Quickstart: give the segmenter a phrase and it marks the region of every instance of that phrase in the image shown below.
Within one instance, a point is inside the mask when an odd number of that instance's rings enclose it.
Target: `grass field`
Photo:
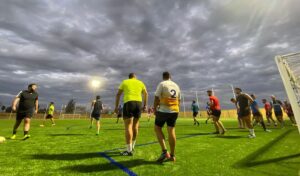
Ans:
[[[284,129],[271,128],[272,132],[268,133],[264,132],[260,126],[256,126],[256,132],[257,138],[253,139],[247,139],[248,131],[236,128],[236,122],[231,120],[224,121],[225,126],[229,131],[223,136],[218,136],[210,134],[214,129],[212,124],[205,124],[202,119],[200,126],[193,126],[192,119],[181,119],[178,120],[176,131],[177,133],[176,163],[170,163],[158,164],[154,162],[160,153],[160,148],[156,141],[155,135],[153,129],[153,119],[149,122],[145,119],[141,119],[140,132],[135,153],[133,157],[125,156],[119,156],[119,148],[124,146],[124,132],[122,123],[116,124],[114,119],[102,119],[102,129],[99,137],[95,135],[95,129],[88,129],[88,120],[57,120],[57,126],[51,127],[49,121],[47,126],[43,128],[39,127],[40,120],[32,120],[31,138],[25,141],[20,141],[23,135],[22,128],[18,133],[17,140],[8,140],[4,143],[0,145],[0,175],[93,175],[129,175],[114,165],[106,158],[102,156],[107,154],[107,156],[134,173],[138,175],[151,175],[168,176],[183,175],[187,176],[194,175],[249,175],[253,176],[268,175],[276,176],[283,175],[285,176],[300,175],[300,137],[296,127],[292,127],[288,121]],[[0,136],[10,137],[13,120],[0,120]]]

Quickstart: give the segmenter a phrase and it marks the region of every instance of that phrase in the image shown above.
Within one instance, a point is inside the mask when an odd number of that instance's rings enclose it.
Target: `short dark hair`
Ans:
[[[51,102],[49,103],[53,105],[54,103],[55,102]]]
[[[195,99],[194,101],[193,99],[193,103],[196,103]]]
[[[163,72],[163,79],[170,79],[170,73],[166,71],[167,72]]]
[[[242,89],[238,87],[235,87],[235,89],[241,91],[242,93]]]
[[[97,95],[96,98],[98,100],[101,98],[100,95]]]
[[[231,98],[230,101],[236,101],[236,99],[235,98]]]
[[[130,78],[133,78],[135,74],[136,73],[131,73],[127,76]]]
[[[207,92],[212,92],[212,90],[207,90]]]
[[[28,85],[28,88],[32,88],[32,86],[37,85],[36,83],[32,83]]]

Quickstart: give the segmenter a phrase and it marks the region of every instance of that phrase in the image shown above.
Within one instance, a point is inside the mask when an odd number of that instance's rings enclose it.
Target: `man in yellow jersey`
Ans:
[[[145,86],[143,82],[137,79],[135,74],[134,73],[130,73],[129,75],[129,79],[123,80],[123,81],[119,87],[119,89],[117,95],[116,94],[115,108],[114,113],[118,113],[119,102],[121,97],[122,93],[124,93],[123,100],[124,105],[123,106],[123,116],[125,128],[125,137],[127,146],[127,150],[123,152],[120,153],[121,155],[126,156],[132,156],[136,141],[137,135],[138,135],[139,119],[141,117],[142,109],[146,110],[147,104],[148,94]],[[143,109],[142,107],[142,100],[143,102]],[[143,93],[143,97],[142,99],[142,95]]]
[[[180,88],[175,82],[171,81],[171,77],[169,72],[163,72],[163,81],[159,84],[155,93],[154,108],[154,112],[156,116],[155,121],[155,130],[157,138],[162,150],[162,154],[156,161],[161,163],[165,161],[175,161],[175,147],[176,141],[175,126],[179,111],[180,102],[181,96]],[[162,129],[165,123],[167,123],[168,138],[170,149],[170,153],[168,153],[165,141],[165,138]]]
[[[52,124],[52,126],[55,126],[54,117],[53,118],[55,108],[54,103],[55,102],[50,102],[50,103],[47,110],[47,114],[44,120],[43,119],[43,124],[39,126],[44,127],[45,123],[46,120],[49,119],[51,120]]]

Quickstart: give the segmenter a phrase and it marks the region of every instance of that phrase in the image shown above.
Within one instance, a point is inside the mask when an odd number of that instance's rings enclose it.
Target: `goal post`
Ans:
[[[300,135],[300,51],[299,53],[295,53],[286,55],[281,55],[275,56],[275,60],[281,77],[290,103],[292,107],[297,124],[299,133]]]

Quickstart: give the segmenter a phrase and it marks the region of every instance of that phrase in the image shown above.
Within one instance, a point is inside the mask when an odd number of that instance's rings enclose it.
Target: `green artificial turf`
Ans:
[[[286,122],[286,127],[282,129],[271,127],[272,133],[264,132],[260,126],[255,127],[257,138],[253,139],[247,139],[248,131],[246,130],[237,128],[237,122],[232,120],[222,120],[228,131],[224,136],[213,135],[214,129],[212,123],[206,124],[201,120],[200,126],[194,126],[192,119],[188,119],[178,118],[176,129],[177,136],[176,157],[177,161],[175,163],[167,162],[163,164],[157,164],[155,161],[160,154],[161,150],[157,142],[153,128],[154,120],[147,122],[146,118],[141,118],[140,129],[134,156],[119,156],[120,149],[116,149],[125,146],[123,122],[116,124],[114,119],[101,119],[102,126],[100,135],[96,136],[95,126],[93,129],[88,129],[89,124],[89,120],[57,120],[57,125],[52,128],[49,121],[45,128],[39,127],[41,121],[33,119],[30,133],[32,137],[25,141],[20,140],[23,135],[22,128],[19,129],[16,140],[8,140],[4,143],[0,144],[0,176],[13,175],[123,175],[128,175],[118,167],[110,163],[111,162],[99,154],[105,151],[105,154],[137,175],[181,176],[200,175],[222,175],[226,176],[230,175],[253,176],[268,175],[277,176],[286,175],[284,176],[300,175],[300,136],[296,127],[291,126],[289,122]],[[0,120],[0,136],[10,137],[14,120]]]

